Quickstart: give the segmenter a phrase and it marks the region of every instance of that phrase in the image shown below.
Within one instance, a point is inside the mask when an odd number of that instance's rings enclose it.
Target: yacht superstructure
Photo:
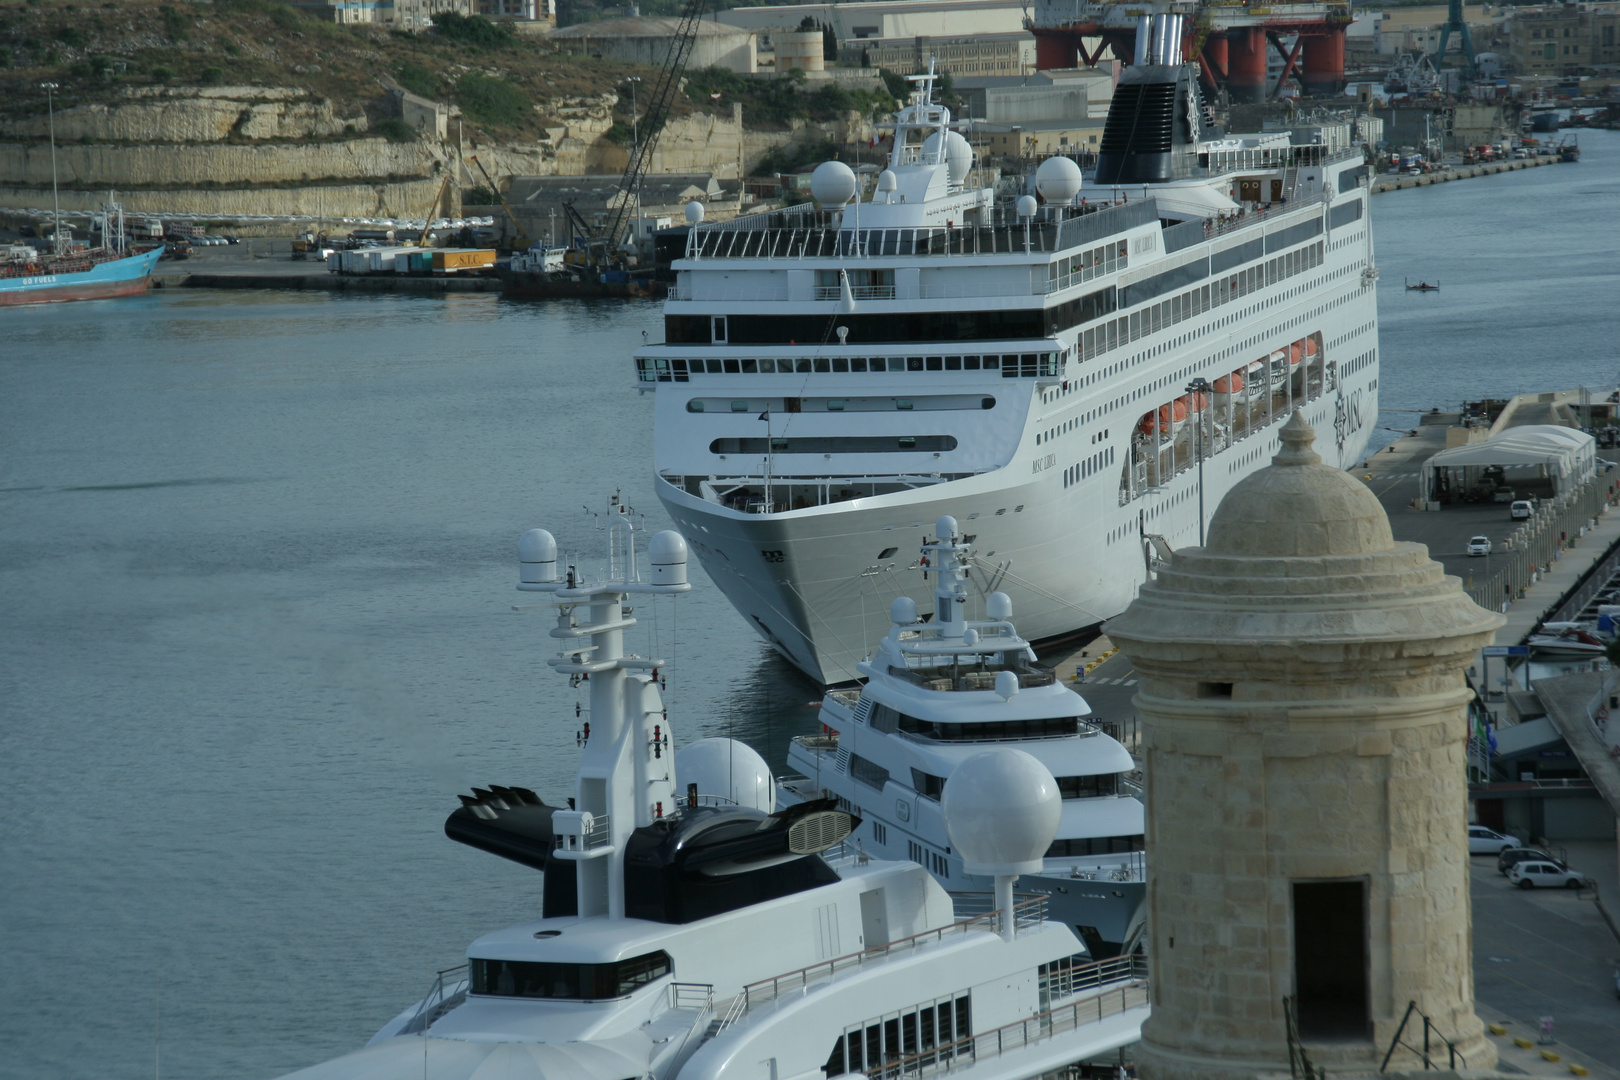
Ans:
[[[610,522],[609,580],[588,583],[560,560],[551,534],[532,529],[520,542],[521,589],[551,595],[560,652],[549,664],[588,692],[589,708],[567,719],[582,745],[573,796],[561,807],[517,786],[476,789],[445,822],[449,837],[544,872],[536,919],[485,935],[470,945],[466,968],[441,974],[430,993],[390,1022],[361,1051],[291,1074],[301,1080],[359,1080],[387,1075],[449,1080],[496,1075],[512,1080],[812,1080],[849,1074],[921,1080],[944,1073],[973,1080],[1036,1080],[1135,1042],[1149,1006],[1140,957],[1094,961],[1070,928],[1042,919],[1042,898],[1014,895],[1015,875],[1037,865],[1059,822],[1057,783],[1034,758],[1002,748],[963,765],[947,815],[954,842],[996,886],[984,893],[949,893],[914,862],[875,860],[840,847],[857,821],[828,798],[777,809],[762,759],[742,744],[707,739],[678,751],[660,692],[663,661],[626,653],[632,598],[686,591],[687,546],[676,532],[659,533],[648,546],[650,578],[640,577],[627,516]]]
[[[1279,426],[1294,409],[1335,438],[1325,456],[1342,467],[1360,459],[1377,406],[1378,350],[1367,165],[1346,124],[1239,136],[1218,135],[1206,124],[1194,68],[1159,55],[1127,69],[1113,100],[1095,176],[1084,181],[1069,158],[1048,158],[1035,174],[1040,200],[973,185],[972,152],[923,77],[897,120],[892,154],[869,199],[840,162],[817,167],[814,204],[692,227],[665,310],[665,340],[636,352],[639,384],[655,393],[655,489],[711,576],[758,634],[823,684],[850,681],[887,629],[887,603],[899,594],[930,604],[903,557],[938,516],[955,511],[977,551],[975,588],[1006,591],[1019,605],[1021,630],[1034,641],[1085,632],[1125,608],[1150,570],[1154,536],[1173,547],[1199,543],[1203,516],[1236,481],[1271,458]]]
[[[1094,957],[1132,951],[1143,925],[1145,890],[1145,812],[1130,753],[1096,721],[1084,699],[1034,663],[1034,651],[1011,623],[1012,601],[1004,592],[992,592],[983,605],[986,620],[970,619],[970,550],[954,517],[939,519],[920,560],[935,579],[933,617],[923,623],[914,601],[904,595],[891,602],[890,628],[871,659],[858,665],[866,681],[859,689],[829,689],[821,709],[822,733],[794,739],[787,760],[794,774],[778,779],[782,802],[812,802],[829,796],[861,819],[853,838],[871,855],[922,862],[946,888],[985,888],[990,883],[969,874],[945,827],[942,797],[958,765],[989,746],[1012,746],[1037,758],[1056,779],[1062,797],[1060,825],[1038,872],[1022,876],[1019,887],[1046,896],[1049,917],[1077,929]]]

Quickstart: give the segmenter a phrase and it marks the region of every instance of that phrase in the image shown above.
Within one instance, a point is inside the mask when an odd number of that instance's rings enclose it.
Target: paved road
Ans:
[[[1620,1065],[1620,1001],[1616,997],[1613,973],[1620,964],[1620,947],[1588,895],[1569,890],[1519,890],[1497,871],[1494,857],[1473,856],[1471,867],[1475,987],[1479,1014],[1485,1021],[1509,1022],[1509,1032],[1535,1038],[1534,1025],[1541,1015],[1554,1017],[1556,1039],[1568,1049],[1566,1057],[1605,1066]],[[1525,1050],[1504,1049],[1505,1061],[1531,1056]]]

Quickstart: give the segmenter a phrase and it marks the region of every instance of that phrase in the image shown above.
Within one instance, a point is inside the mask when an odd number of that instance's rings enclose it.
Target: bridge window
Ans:
[[[672,961],[666,952],[660,951],[628,959],[602,964],[548,963],[472,958],[470,962],[471,993],[492,996],[586,1000],[606,1000],[627,996],[640,987],[672,972]]]

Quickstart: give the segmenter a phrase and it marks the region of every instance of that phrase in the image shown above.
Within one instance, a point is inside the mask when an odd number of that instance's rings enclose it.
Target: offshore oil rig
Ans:
[[[1043,70],[1076,66],[1077,58],[1090,67],[1108,50],[1128,64],[1136,53],[1138,37],[1164,32],[1180,44],[1180,57],[1198,63],[1207,93],[1224,89],[1232,103],[1261,102],[1275,97],[1295,74],[1308,97],[1340,94],[1345,84],[1345,29],[1353,21],[1348,2],[1296,2],[1250,3],[1245,0],[1155,0],[1135,4],[1080,0],[1036,0],[1029,26],[1036,39],[1036,67]],[[1284,67],[1275,82],[1268,79],[1268,53],[1275,50]]]

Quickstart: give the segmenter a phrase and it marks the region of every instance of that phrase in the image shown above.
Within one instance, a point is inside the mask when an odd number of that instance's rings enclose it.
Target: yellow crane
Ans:
[[[479,160],[476,155],[469,155],[467,159],[477,166],[480,173],[484,178],[491,191],[499,201],[510,219],[514,230],[523,248],[531,247],[531,241],[522,227],[514,210],[502,194],[498,186]]]
[[[441,207],[450,183],[450,176],[446,175],[424,217],[424,223],[416,246],[423,247],[428,247],[428,235],[432,221]]]

